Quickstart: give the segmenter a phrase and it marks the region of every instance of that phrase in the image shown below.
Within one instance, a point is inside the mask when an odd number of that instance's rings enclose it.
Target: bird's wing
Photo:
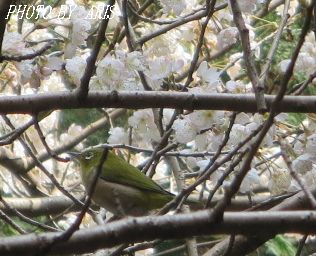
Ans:
[[[150,191],[155,192],[162,194],[166,194],[173,195],[161,187],[151,179],[148,177],[138,169],[130,164],[120,157],[116,155],[110,151],[108,154],[104,164],[103,163],[103,168],[101,178],[107,181],[138,188],[138,189]]]

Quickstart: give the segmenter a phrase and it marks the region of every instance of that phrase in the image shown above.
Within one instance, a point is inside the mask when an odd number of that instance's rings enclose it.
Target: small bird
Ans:
[[[95,203],[118,216],[127,216],[125,215],[138,216],[145,215],[152,210],[161,208],[175,197],[173,194],[165,190],[137,168],[130,164],[107,148],[95,148],[78,153],[69,153],[76,162],[80,163],[80,172],[83,184],[88,192],[99,167],[102,163],[101,172],[98,178],[92,199]],[[103,158],[103,163],[100,162]]]

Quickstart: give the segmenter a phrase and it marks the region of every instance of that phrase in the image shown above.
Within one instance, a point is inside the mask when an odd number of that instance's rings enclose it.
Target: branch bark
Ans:
[[[239,31],[241,42],[243,49],[243,55],[245,63],[247,69],[248,77],[250,78],[255,96],[256,96],[258,112],[261,113],[265,112],[267,109],[264,96],[264,84],[260,80],[256,69],[249,38],[249,29],[247,28],[241,13],[238,2],[233,0],[230,0],[231,7],[233,15],[234,21]]]
[[[6,19],[10,4],[14,3],[13,2],[13,0],[2,0],[0,3],[0,56],[2,53],[2,46],[3,38],[6,27],[7,21]]]
[[[170,239],[190,237],[195,235],[220,234],[246,234],[257,235],[259,229],[261,235],[267,233],[304,233],[316,234],[316,211],[284,211],[281,215],[279,211],[269,212],[258,212],[225,213],[223,221],[219,223],[214,219],[210,218],[212,212],[208,210],[204,210],[193,213],[185,214],[131,218],[116,221],[103,226],[99,226],[78,231],[68,240],[55,245],[50,252],[53,254],[62,254],[90,252],[101,248],[110,247],[124,243],[131,243],[156,239]],[[44,246],[61,234],[59,232],[51,233],[32,234],[3,238],[0,240],[0,255],[33,255]]]
[[[256,100],[253,94],[246,95],[244,94],[228,94],[224,93],[218,94],[198,94],[179,92],[153,92],[145,91],[119,92],[115,91],[109,92],[103,92],[90,92],[84,102],[78,102],[76,95],[68,92],[46,93],[35,95],[13,96],[6,96],[0,97],[0,114],[35,114],[41,111],[55,110],[60,109],[91,108],[98,108],[102,107],[139,109],[150,108],[169,108],[193,110],[205,109],[249,112],[253,113],[257,112]],[[283,100],[276,105],[276,112],[291,112],[312,113],[316,112],[316,96],[285,96]],[[269,109],[276,96],[266,95],[265,100]]]
[[[80,206],[73,204],[72,200],[65,196],[52,196],[48,197],[36,197],[28,198],[6,197],[3,198],[8,205],[18,211],[25,215],[30,217],[34,217],[46,215],[56,215],[68,210],[69,212],[76,211],[80,211]],[[254,196],[251,203],[247,197],[241,196],[233,199],[231,204],[227,208],[228,211],[244,211],[250,208],[254,205],[258,207],[255,208],[262,210],[266,210],[282,202],[288,196],[284,195],[285,196],[268,197],[270,196]],[[6,214],[10,216],[15,214],[0,202],[0,209]],[[210,208],[214,207],[218,201],[222,199],[221,195],[213,198],[211,203]],[[307,205],[301,205],[296,207],[295,206],[295,210],[305,210]]]
[[[109,20],[109,18],[107,18],[102,20],[100,26],[96,41],[91,53],[91,54],[87,60],[87,64],[83,77],[82,77],[80,82],[80,86],[77,91],[79,101],[84,101],[88,93],[89,89],[89,84],[95,68],[95,64],[100,51],[102,45],[105,39],[105,33],[108,26]],[[109,2],[109,6],[113,6],[116,0],[112,0]],[[108,9],[106,9],[104,15],[108,15]]]

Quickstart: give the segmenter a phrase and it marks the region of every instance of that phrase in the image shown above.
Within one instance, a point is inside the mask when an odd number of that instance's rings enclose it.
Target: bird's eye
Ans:
[[[84,156],[85,160],[89,160],[93,158],[94,154],[93,152],[87,152],[87,154],[86,152]]]

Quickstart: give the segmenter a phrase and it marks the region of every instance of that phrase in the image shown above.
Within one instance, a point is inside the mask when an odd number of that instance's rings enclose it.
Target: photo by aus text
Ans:
[[[10,7],[6,17],[8,20],[12,14],[17,14],[18,19],[37,19],[41,18],[44,19],[48,19],[53,10],[53,7],[49,5],[48,6],[40,5],[10,5]],[[114,6],[112,5],[107,5],[103,4],[98,6],[92,6],[89,11],[86,17],[83,17],[83,19],[109,19],[114,18],[112,14]],[[73,5],[61,5],[57,13],[57,19],[70,19],[73,13],[79,6]]]

